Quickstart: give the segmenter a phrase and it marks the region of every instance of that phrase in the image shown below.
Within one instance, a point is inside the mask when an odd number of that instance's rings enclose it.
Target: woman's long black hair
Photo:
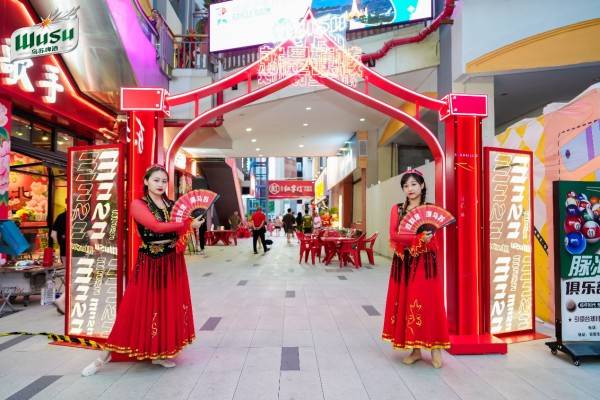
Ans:
[[[414,172],[408,172],[403,174],[401,178],[401,188],[405,187],[404,186],[411,177],[415,179],[419,185],[423,185],[421,193],[421,199],[420,203],[421,205],[425,204],[426,196],[426,186],[425,181],[423,176]],[[406,214],[407,209],[409,201],[406,199],[403,205],[402,215]]]

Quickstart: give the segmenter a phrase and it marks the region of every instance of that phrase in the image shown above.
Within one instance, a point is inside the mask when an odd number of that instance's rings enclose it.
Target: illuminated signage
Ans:
[[[326,171],[323,171],[319,176],[315,182],[315,199],[317,202],[322,200],[325,196],[325,187]]]
[[[122,179],[122,149],[118,146],[107,145],[69,148],[68,166],[69,180],[69,209],[67,265],[69,266],[67,279],[69,283],[67,334],[72,335],[99,338],[107,338],[114,324],[117,308],[117,298],[120,286],[118,279],[121,275],[122,265],[122,227],[123,223],[122,208],[123,199],[120,183]]]
[[[186,157],[184,153],[180,152],[178,152],[175,157],[174,163],[175,167],[181,169],[181,170],[185,170],[186,168]]]
[[[488,241],[487,256],[489,271],[489,323],[492,335],[533,330],[533,259],[532,250],[533,246],[532,183],[532,162],[531,153],[497,149],[485,149],[487,172],[486,238]]]
[[[396,24],[408,23],[432,18],[432,0],[231,0],[210,5],[210,51],[214,52],[278,42],[289,38],[289,28],[299,22],[310,7],[320,22],[335,20],[336,30],[344,32]]]
[[[315,196],[314,187],[314,181],[276,180],[270,180],[268,183],[268,199],[285,199],[290,198],[313,197]]]
[[[43,19],[42,22],[31,27],[26,27],[18,29],[12,33],[10,43],[12,50],[10,61],[12,62],[46,55],[70,52],[77,47],[79,34],[79,30],[77,12],[80,6],[78,6],[63,12],[56,10],[49,16]]]

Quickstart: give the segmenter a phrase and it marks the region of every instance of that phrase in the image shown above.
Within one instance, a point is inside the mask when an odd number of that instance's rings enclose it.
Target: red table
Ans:
[[[206,232],[206,236],[207,244],[211,246],[217,245],[220,240],[225,246],[231,245],[231,239],[236,246],[237,244],[237,238],[235,234],[235,231],[231,230],[212,230]]]
[[[322,237],[318,239],[324,244],[325,251],[324,264],[326,265],[330,264],[333,258],[338,252],[338,250],[341,246],[344,241],[354,241],[358,238],[344,237]]]

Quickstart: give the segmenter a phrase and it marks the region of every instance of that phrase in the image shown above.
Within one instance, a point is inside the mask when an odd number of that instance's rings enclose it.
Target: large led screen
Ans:
[[[278,42],[286,39],[290,29],[300,21],[310,6],[316,18],[329,18],[333,16],[342,16],[348,23],[347,30],[356,30],[388,25],[405,23],[432,18],[432,0],[233,0],[210,5],[210,51],[214,52]]]

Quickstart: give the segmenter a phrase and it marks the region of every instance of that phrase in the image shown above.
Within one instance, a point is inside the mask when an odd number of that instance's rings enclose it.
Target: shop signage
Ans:
[[[268,199],[285,199],[290,198],[313,197],[315,196],[314,187],[314,181],[272,180],[268,182]]]
[[[560,325],[562,341],[600,341],[600,182],[555,181],[554,185],[555,235],[555,282],[557,295],[555,309]]]
[[[11,62],[11,57],[12,51],[9,40],[5,39],[4,44],[0,45],[0,73],[5,75],[2,79],[3,85],[18,85],[22,91],[34,93],[36,91],[28,73],[29,69],[34,66],[34,62],[29,59]],[[56,103],[58,93],[64,92],[64,86],[58,82],[59,80],[60,69],[54,65],[48,64],[43,64],[44,71],[43,78],[35,82],[35,86],[41,89],[45,94],[41,96],[44,103]]]
[[[68,303],[67,334],[95,338],[106,338],[110,332],[114,323],[117,309],[117,299],[121,291],[123,250],[123,211],[122,168],[123,151],[119,145],[106,145],[102,146],[74,147],[68,150],[69,213],[67,228],[67,257]]]
[[[325,186],[326,174],[326,170],[324,170],[319,176],[315,182],[315,200],[318,202],[322,200],[325,196]]]
[[[12,33],[10,43],[12,50],[10,61],[13,62],[52,54],[67,53],[75,49],[78,43],[79,30],[77,13],[79,6],[66,11],[55,10],[49,17],[43,19],[42,22],[31,27],[26,27],[18,29]]]
[[[488,324],[492,334],[505,334],[534,330],[534,310],[533,252],[533,229],[532,156],[530,152],[485,148],[486,182],[485,235],[487,242],[486,267],[489,268],[489,303]]]

